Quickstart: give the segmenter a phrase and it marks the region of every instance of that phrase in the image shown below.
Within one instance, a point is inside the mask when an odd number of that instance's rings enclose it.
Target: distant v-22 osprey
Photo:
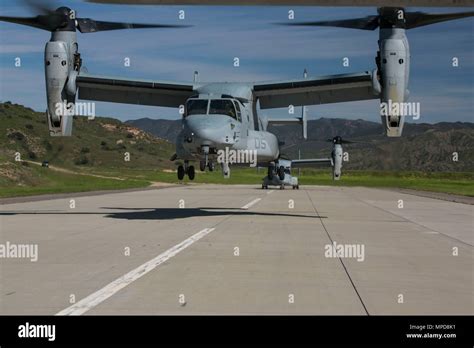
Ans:
[[[379,48],[376,58],[376,69],[360,73],[335,75],[276,82],[229,83],[225,82],[205,83],[182,83],[161,81],[139,80],[91,75],[81,70],[82,60],[78,50],[76,31],[87,33],[106,30],[181,27],[176,25],[142,24],[97,21],[89,18],[78,18],[75,11],[65,7],[53,9],[37,4],[34,8],[41,13],[34,17],[10,17],[0,16],[0,20],[29,26],[50,31],[51,37],[45,48],[44,56],[47,98],[48,107],[46,113],[51,136],[71,136],[73,119],[68,111],[57,106],[66,102],[70,108],[77,99],[178,108],[182,111],[182,129],[176,140],[176,154],[171,158],[179,163],[177,173],[180,180],[186,175],[193,181],[195,174],[194,161],[200,162],[200,170],[213,169],[216,160],[223,151],[255,153],[257,165],[268,167],[268,180],[276,174],[283,179],[285,169],[299,162],[291,160],[290,165],[280,158],[280,143],[275,135],[267,131],[268,124],[301,123],[305,139],[307,121],[305,116],[286,119],[269,119],[257,114],[257,102],[261,109],[282,108],[375,99],[380,99],[382,104],[404,103],[407,99],[410,56],[405,30],[444,21],[472,16],[474,12],[466,12],[446,14],[428,14],[420,12],[408,12],[402,7],[382,7],[378,9],[378,15],[350,20],[297,23],[284,23],[291,25],[322,26],[334,26],[370,30],[380,29]],[[405,116],[397,109],[390,109],[381,119],[388,137],[401,137]],[[334,153],[343,153],[340,138],[335,137],[333,155],[324,161],[333,166],[333,179],[340,179],[342,162]],[[137,2],[180,4],[200,1],[147,0]],[[230,161],[225,157],[221,164],[226,178],[230,175]],[[202,0],[206,4],[228,4],[233,1],[212,1]],[[273,4],[268,0],[257,0],[254,4]],[[453,4],[446,0],[431,0],[432,5],[444,2]],[[117,2],[113,0],[95,0],[99,2]],[[277,1],[279,5],[284,5],[284,1]],[[306,1],[317,3],[322,0]],[[303,5],[305,0],[298,0]]]

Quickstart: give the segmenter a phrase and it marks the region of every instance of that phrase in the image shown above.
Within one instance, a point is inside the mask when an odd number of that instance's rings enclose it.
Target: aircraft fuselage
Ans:
[[[205,86],[199,94],[188,99],[184,108],[182,123],[182,129],[177,138],[176,147],[177,159],[185,161],[195,161],[210,160],[220,164],[225,161],[232,165],[254,166],[258,163],[269,163],[279,159],[279,147],[277,137],[264,129],[261,121],[258,117],[250,89],[244,89],[241,85],[225,84],[216,84],[215,89]]]

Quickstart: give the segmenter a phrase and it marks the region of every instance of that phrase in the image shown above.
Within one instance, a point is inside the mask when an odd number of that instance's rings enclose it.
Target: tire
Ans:
[[[195,170],[194,166],[190,166],[188,169],[188,176],[190,180],[194,180],[195,176]]]
[[[283,166],[280,166],[278,172],[279,179],[283,181],[285,179],[285,175],[284,168]]]
[[[200,166],[199,167],[201,172],[204,172],[206,169],[206,165],[205,161],[201,160],[200,162]]]
[[[213,172],[215,168],[215,166],[213,162],[209,161],[208,166],[210,172]]]
[[[179,180],[183,180],[185,175],[185,171],[183,166],[181,165],[178,167],[177,174]]]

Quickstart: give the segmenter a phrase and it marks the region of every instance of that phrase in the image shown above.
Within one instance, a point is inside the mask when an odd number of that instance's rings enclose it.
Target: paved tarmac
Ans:
[[[157,189],[86,196],[73,194],[41,200],[4,204],[0,208],[0,252],[8,246],[10,254],[0,258],[0,314],[50,314],[73,315],[122,314],[348,314],[354,315],[401,314],[474,314],[473,256],[474,234],[474,206],[392,191],[364,188],[306,186],[296,190],[260,190],[257,185],[184,185]],[[12,248],[22,245],[38,246],[37,261],[12,257]],[[75,199],[75,207],[71,208],[71,199]]]

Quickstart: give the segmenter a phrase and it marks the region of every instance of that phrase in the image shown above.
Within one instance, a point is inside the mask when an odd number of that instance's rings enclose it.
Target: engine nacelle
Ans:
[[[76,92],[75,79],[77,72],[80,67],[77,63],[77,45],[74,32],[68,32],[64,33],[53,33],[51,40],[46,44],[45,51],[45,73],[47,100],[47,109],[46,113],[48,120],[48,124],[51,136],[70,136],[72,131],[72,125],[74,113],[74,105]]]
[[[380,109],[382,122],[386,130],[387,137],[397,137],[401,136],[404,124],[405,115],[401,112],[405,109],[403,105],[406,101],[408,97],[409,64],[410,60],[409,48],[404,29],[392,28],[388,29],[381,29],[379,42],[380,52],[377,59],[381,89],[380,99],[381,105]]]

